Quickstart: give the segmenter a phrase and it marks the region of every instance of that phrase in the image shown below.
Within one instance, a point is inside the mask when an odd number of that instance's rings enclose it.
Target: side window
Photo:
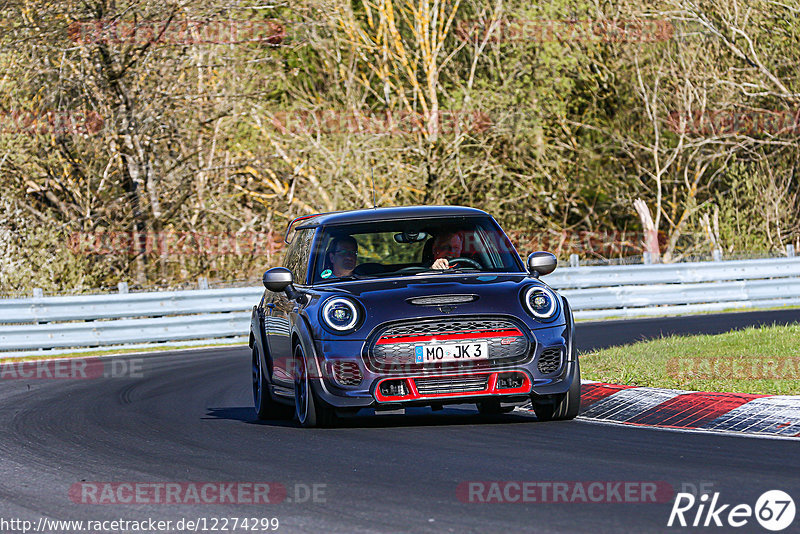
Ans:
[[[292,271],[295,283],[300,284],[305,284],[309,258],[314,235],[316,229],[303,229],[295,232],[292,242],[288,248],[284,262],[285,267]]]

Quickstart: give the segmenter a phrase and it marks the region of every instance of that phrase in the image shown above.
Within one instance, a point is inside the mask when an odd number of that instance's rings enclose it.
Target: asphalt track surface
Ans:
[[[468,405],[433,413],[358,417],[335,429],[300,429],[291,421],[256,422],[253,414],[247,348],[230,348],[154,354],[142,357],[142,377],[86,380],[0,380],[0,519],[45,517],[64,520],[160,519],[244,517],[279,518],[279,532],[641,532],[700,530],[665,527],[673,503],[469,503],[459,499],[458,484],[472,481],[622,481],[667,483],[676,491],[696,485],[720,494],[720,503],[754,505],[759,495],[768,489],[784,489],[800,505],[800,441],[660,430],[582,421],[544,423],[518,413],[483,419]],[[279,482],[288,489],[288,499],[279,504],[245,505],[83,504],[70,501],[69,487],[82,482]],[[582,349],[673,332],[717,332],[759,321],[768,323],[798,321],[800,314],[797,310],[604,323],[580,323],[577,331]],[[301,499],[312,484],[323,485],[315,503]],[[737,532],[766,532],[753,518]],[[800,517],[784,532],[800,532]]]

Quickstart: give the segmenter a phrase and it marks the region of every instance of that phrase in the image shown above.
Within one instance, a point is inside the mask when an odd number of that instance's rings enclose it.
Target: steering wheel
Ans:
[[[426,267],[418,266],[407,266],[396,271],[397,274],[403,273],[418,272],[422,272],[428,269],[424,268]]]
[[[481,270],[483,269],[482,265],[476,261],[472,259],[464,257],[459,257],[452,259],[448,259],[448,264],[452,266],[453,265],[459,263],[465,263],[475,267],[476,269]]]

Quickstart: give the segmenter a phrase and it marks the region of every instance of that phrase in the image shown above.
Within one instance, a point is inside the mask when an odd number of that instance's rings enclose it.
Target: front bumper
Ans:
[[[518,371],[504,371],[471,373],[444,375],[426,375],[402,378],[386,378],[378,380],[372,387],[373,394],[378,404],[428,400],[435,402],[445,399],[465,399],[473,397],[508,395],[529,395],[533,384],[527,372]]]
[[[531,331],[536,343],[532,344],[531,353],[525,361],[512,364],[501,364],[479,369],[435,369],[383,372],[379,372],[366,365],[363,356],[365,340],[324,340],[316,342],[314,348],[319,376],[312,380],[312,387],[320,399],[336,408],[352,408],[463,403],[473,403],[489,398],[509,402],[513,402],[535,395],[551,395],[567,392],[575,376],[576,358],[573,350],[568,326],[562,325]],[[556,371],[542,373],[538,367],[539,358],[544,351],[555,348],[561,349],[561,362]],[[361,379],[357,384],[345,385],[338,381],[334,368],[343,364],[360,374]],[[405,393],[400,395],[388,395],[381,391],[380,385],[390,381],[405,384]],[[517,387],[502,387],[501,380],[510,375],[520,376],[521,382]],[[448,387],[463,379],[469,381],[468,387]]]

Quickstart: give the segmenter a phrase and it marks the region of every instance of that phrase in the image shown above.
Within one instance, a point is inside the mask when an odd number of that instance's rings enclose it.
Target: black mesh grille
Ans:
[[[339,384],[347,386],[355,386],[360,384],[363,377],[360,369],[357,363],[344,361],[335,361],[333,364],[333,370],[334,378]]]
[[[493,330],[502,330],[516,328],[516,325],[510,321],[503,319],[471,319],[467,320],[442,320],[422,322],[417,321],[410,323],[397,324],[384,331],[380,338],[402,337],[412,335],[440,334],[453,332],[464,333],[472,333],[483,332]]]
[[[549,374],[555,372],[560,368],[562,351],[560,347],[544,349],[538,359],[538,369],[541,374]]]
[[[530,352],[530,343],[523,333],[524,327],[509,319],[492,317],[484,318],[462,318],[408,321],[377,329],[368,342],[367,363],[373,370],[394,372],[415,371],[430,369],[443,370],[474,369],[487,368],[496,363],[517,363],[526,360]],[[423,341],[401,340],[406,337],[454,334],[472,334],[473,332],[487,335],[475,341],[486,342],[489,355],[488,360],[476,360],[463,362],[416,364],[414,354],[416,345],[426,343]],[[495,337],[490,336],[494,332],[499,334]]]
[[[486,390],[488,383],[488,375],[478,375],[476,376],[436,377],[424,378],[416,378],[414,381],[418,391],[422,395],[476,392]]]

